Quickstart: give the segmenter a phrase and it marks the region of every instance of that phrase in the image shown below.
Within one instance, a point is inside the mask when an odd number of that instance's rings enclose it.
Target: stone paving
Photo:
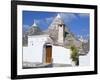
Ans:
[[[53,67],[68,67],[73,65],[67,64],[54,64],[56,63],[49,64],[45,64],[37,62],[36,63],[28,62],[24,62],[23,65],[23,69],[32,68],[40,68]]]

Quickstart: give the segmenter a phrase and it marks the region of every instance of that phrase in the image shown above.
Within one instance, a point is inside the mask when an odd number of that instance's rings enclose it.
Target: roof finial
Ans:
[[[34,22],[32,26],[37,26],[36,21],[35,23],[35,19]]]
[[[60,14],[58,13],[56,18],[61,18]]]

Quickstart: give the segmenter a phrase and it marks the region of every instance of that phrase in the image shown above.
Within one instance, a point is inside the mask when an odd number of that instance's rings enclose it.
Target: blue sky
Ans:
[[[90,19],[89,21],[90,17],[89,14],[85,13],[69,13],[65,12],[67,13],[63,13],[59,12],[61,13],[57,12],[42,12],[36,11],[38,12],[34,11],[23,11],[23,28],[27,28],[31,27],[31,26],[34,22],[35,20],[35,23],[39,26],[41,30],[46,30],[50,24],[51,24],[53,20],[57,15],[59,13],[62,18],[62,19],[64,22],[67,27],[68,25],[68,27],[72,33],[73,33],[77,36],[80,37],[78,36],[83,36],[85,38],[89,37],[89,30],[90,24],[89,23]]]

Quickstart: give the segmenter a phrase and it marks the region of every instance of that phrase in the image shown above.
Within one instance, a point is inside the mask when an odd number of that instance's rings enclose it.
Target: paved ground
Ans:
[[[24,62],[23,65],[23,69],[32,68],[41,68],[54,67],[68,67],[73,65],[67,64],[45,64],[37,62],[37,63]]]
[[[71,64],[53,64],[53,67],[66,67],[73,66]]]

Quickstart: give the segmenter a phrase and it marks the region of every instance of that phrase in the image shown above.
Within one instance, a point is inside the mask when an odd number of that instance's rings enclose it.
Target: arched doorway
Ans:
[[[47,44],[47,42],[44,46],[44,63],[49,64],[53,63],[52,62],[52,45],[51,44]]]

